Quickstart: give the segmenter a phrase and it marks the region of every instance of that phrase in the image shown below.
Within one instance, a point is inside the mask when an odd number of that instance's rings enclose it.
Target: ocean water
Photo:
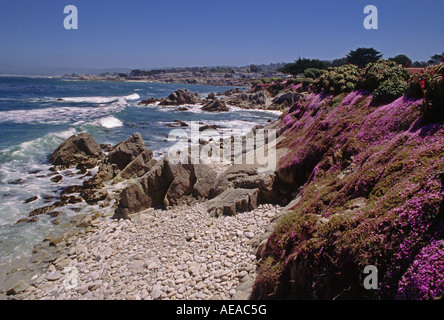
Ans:
[[[233,87],[217,87],[202,85],[170,84],[134,82],[105,82],[73,81],[60,79],[17,77],[0,77],[0,263],[29,255],[33,247],[44,239],[46,235],[57,230],[62,225],[54,225],[48,215],[40,215],[37,222],[15,224],[18,220],[27,217],[31,210],[53,203],[62,189],[70,185],[81,184],[81,176],[74,170],[62,171],[63,179],[60,183],[51,182],[52,173],[49,169],[48,156],[66,139],[72,135],[81,132],[90,132],[98,143],[115,144],[124,140],[137,131],[141,134],[147,147],[153,150],[156,158],[165,153],[175,143],[166,140],[172,128],[165,126],[175,120],[190,121],[200,121],[206,124],[216,124],[237,134],[243,134],[257,124],[265,125],[269,120],[275,120],[280,114],[273,112],[233,108],[229,113],[210,113],[201,111],[199,106],[189,106],[190,111],[179,111],[177,106],[137,106],[140,100],[152,97],[157,98],[165,97],[175,90],[184,88],[192,92],[198,92],[203,98],[211,92],[222,92]],[[94,210],[81,203],[55,210],[62,212],[62,221],[85,210]],[[39,198],[35,201],[25,204],[26,200],[35,196]]]

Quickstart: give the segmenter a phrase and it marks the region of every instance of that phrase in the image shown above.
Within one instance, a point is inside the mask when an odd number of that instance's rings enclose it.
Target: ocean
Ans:
[[[98,143],[115,145],[137,132],[141,134],[147,147],[153,150],[155,157],[160,158],[175,143],[167,140],[168,135],[172,128],[167,126],[177,120],[186,121],[198,121],[210,125],[216,124],[237,134],[244,134],[256,125],[263,125],[278,118],[279,113],[266,111],[231,108],[230,112],[212,113],[201,111],[199,106],[189,106],[189,111],[179,111],[177,106],[142,106],[136,105],[140,100],[150,98],[164,98],[175,90],[183,88],[193,92],[198,92],[204,99],[210,92],[223,92],[234,87],[216,87],[205,85],[172,84],[139,82],[106,82],[78,81],[50,78],[22,77],[0,77],[0,263],[22,258],[30,255],[33,247],[43,240],[45,236],[62,228],[63,224],[54,225],[49,216],[42,215],[37,222],[15,224],[19,219],[26,218],[31,210],[53,203],[62,189],[79,183],[79,175],[74,170],[63,172],[63,180],[59,183],[52,182],[48,156],[66,139],[74,134],[82,132],[90,133]],[[91,212],[94,208],[80,204],[57,210],[63,212],[62,221],[85,210]],[[27,202],[31,197],[38,197],[35,201]]]

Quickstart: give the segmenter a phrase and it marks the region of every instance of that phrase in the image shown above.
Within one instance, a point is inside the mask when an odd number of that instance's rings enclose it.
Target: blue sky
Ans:
[[[427,60],[432,54],[444,52],[444,1],[378,0],[337,0],[333,1],[267,0],[109,0],[105,1],[89,0],[0,0],[0,66],[17,67],[29,67],[146,68],[176,66],[196,66],[266,64],[273,62],[291,62],[299,56],[329,60],[345,56],[349,51],[358,47],[374,47],[383,53],[385,59],[401,53],[406,54],[414,60]],[[65,30],[63,26],[63,7],[72,4],[78,8],[79,30]],[[379,13],[379,30],[367,30],[363,27],[364,7],[370,4],[377,6]]]

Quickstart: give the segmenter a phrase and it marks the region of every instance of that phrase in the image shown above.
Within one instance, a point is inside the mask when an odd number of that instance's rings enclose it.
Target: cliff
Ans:
[[[321,90],[309,92],[290,107],[277,124],[281,133],[277,146],[287,152],[279,161],[277,175],[282,184],[296,191],[286,215],[279,220],[265,245],[259,247],[260,268],[253,290],[251,299],[434,299],[444,297],[444,206],[443,202],[444,169],[443,64],[408,79],[404,92],[388,100],[375,99],[375,91],[361,89],[362,78],[349,85],[355,90],[348,92]],[[378,268],[378,290],[366,290],[363,285],[365,275],[363,271],[368,264]],[[369,79],[369,70],[364,70],[363,78]],[[325,77],[312,86],[322,85]]]

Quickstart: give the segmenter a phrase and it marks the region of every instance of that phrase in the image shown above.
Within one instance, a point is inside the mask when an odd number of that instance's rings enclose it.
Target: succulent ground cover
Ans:
[[[379,68],[399,68],[392,64],[381,62],[368,67],[362,72],[373,77],[372,81],[361,78],[352,92],[342,90],[325,92],[313,89],[291,106],[281,120],[280,126],[285,130],[277,147],[286,147],[290,151],[281,159],[278,168],[278,179],[299,191],[297,204],[278,224],[261,253],[261,262],[252,297],[258,299],[282,298],[323,299],[344,299],[353,298],[376,299],[436,299],[444,296],[444,119],[443,114],[444,104],[443,65],[426,69],[423,73],[411,77],[397,69],[397,80],[389,80]],[[403,89],[386,100],[376,99],[376,92],[386,81],[404,81]],[[371,264],[378,268],[378,290],[367,290],[363,287],[364,267]],[[371,71],[372,66],[379,71]],[[288,90],[293,90],[290,83]]]

